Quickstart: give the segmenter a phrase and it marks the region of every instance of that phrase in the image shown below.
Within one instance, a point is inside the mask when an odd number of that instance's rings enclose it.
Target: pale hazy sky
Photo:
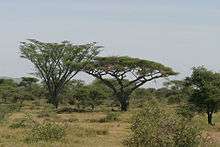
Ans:
[[[176,71],[181,73],[180,78],[189,74],[191,66],[206,65],[209,69],[220,71],[220,0],[34,0],[0,0],[0,76],[10,76],[17,77],[22,76],[33,71],[29,63],[19,57],[19,42],[29,38],[34,38],[45,41],[59,42],[65,40],[69,40],[73,42],[80,43],[95,41],[99,42],[99,45],[104,45],[105,49],[101,55],[128,55],[156,61],[172,67]]]

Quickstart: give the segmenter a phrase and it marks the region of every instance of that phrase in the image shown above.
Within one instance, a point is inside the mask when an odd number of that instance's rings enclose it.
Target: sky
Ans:
[[[218,0],[129,0],[0,0],[0,76],[21,77],[33,72],[33,68],[32,64],[25,60],[20,58],[19,49],[19,43],[29,38],[32,38],[47,42],[60,42],[64,40],[68,40],[74,43],[80,43],[97,42],[105,47],[101,54],[104,56],[128,56],[137,57],[158,62],[171,67],[176,71],[180,73],[176,79],[180,79],[190,75],[192,66],[204,65],[211,70],[220,72],[220,1]]]

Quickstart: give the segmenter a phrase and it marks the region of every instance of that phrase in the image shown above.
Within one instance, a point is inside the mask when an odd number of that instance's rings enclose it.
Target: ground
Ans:
[[[56,114],[49,111],[48,110],[47,106],[34,106],[33,104],[29,104],[24,107],[18,112],[14,112],[9,115],[7,119],[0,123],[0,146],[9,147],[66,147],[116,147],[123,147],[122,141],[127,137],[130,132],[130,119],[134,111],[120,113],[119,120],[110,122],[99,122],[101,119],[106,117],[106,112],[87,112],[79,113],[75,112],[71,113]],[[9,127],[19,119],[29,118],[28,117],[40,123],[45,122],[54,122],[63,126],[66,128],[66,134],[65,138],[59,141],[47,142],[26,143],[24,140],[27,136],[30,129],[25,127],[13,128]],[[200,116],[196,119],[201,120],[201,124],[205,129],[203,135],[208,139],[211,144],[210,146],[216,147],[220,145],[220,113],[216,113],[214,117],[215,126],[208,126],[206,120],[206,116]],[[206,144],[202,146],[207,146]]]
[[[100,123],[98,121],[106,116],[106,112],[89,112],[79,113],[75,112],[71,113],[55,114],[50,114],[46,107],[27,105],[18,112],[14,112],[5,120],[0,124],[0,146],[13,147],[29,147],[29,146],[33,147],[37,146],[46,147],[80,147],[110,147],[114,146],[115,147],[119,147],[123,146],[122,143],[123,139],[129,134],[129,126],[130,128],[129,122],[131,113],[121,113],[118,121]],[[30,116],[35,121],[42,123],[45,122],[54,122],[63,126],[65,126],[66,134],[65,138],[60,141],[50,142],[41,142],[33,143],[29,144],[24,141],[24,138],[27,137],[29,129],[25,127],[23,128],[10,128],[11,125],[20,119],[24,119]]]

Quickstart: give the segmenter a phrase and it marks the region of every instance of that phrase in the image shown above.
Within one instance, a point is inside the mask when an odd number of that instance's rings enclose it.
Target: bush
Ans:
[[[194,107],[191,105],[182,105],[178,106],[178,107],[176,111],[177,114],[189,120],[190,120],[194,117],[196,113],[195,114],[196,110],[195,107]]]
[[[118,121],[119,119],[119,115],[120,117],[119,113],[115,112],[108,112],[106,116],[106,117],[103,118],[98,121],[102,123],[105,122],[109,122]]]
[[[182,98],[177,95],[172,95],[168,97],[167,103],[170,104],[180,104],[181,100],[181,99]]]
[[[132,125],[131,127],[132,133],[124,142],[125,145],[131,147],[143,147],[147,146],[154,147],[189,147],[198,145],[200,141],[200,137],[201,133],[200,129],[192,122],[191,121],[187,121],[181,117],[176,114],[175,111],[173,111],[167,108],[163,105],[155,101],[152,101],[147,103],[145,107],[137,114],[133,117],[132,121]]]
[[[19,120],[15,120],[15,122],[10,125],[9,128],[15,129],[20,128],[25,128],[28,124],[27,125],[27,120],[25,119],[17,119]]]
[[[4,121],[9,115],[9,114],[13,112],[17,112],[20,111],[21,107],[21,105],[16,103],[14,104],[1,104],[0,107],[0,122]]]
[[[21,105],[16,103],[12,103],[14,104],[1,104],[0,106],[0,110],[1,112],[10,113],[15,112],[19,112],[21,108]]]
[[[58,141],[62,139],[65,135],[65,129],[59,125],[55,123],[50,123],[46,122],[48,123],[38,124],[37,124],[33,127],[28,135],[27,139],[26,137],[26,142],[32,143],[31,142],[45,141],[49,141],[53,142],[54,141]]]

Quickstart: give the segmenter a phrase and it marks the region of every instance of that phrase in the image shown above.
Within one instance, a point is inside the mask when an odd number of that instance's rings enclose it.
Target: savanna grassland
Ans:
[[[128,112],[120,114],[119,118],[116,120],[110,120],[110,122],[101,122],[99,121],[106,117],[106,112],[81,112],[83,113],[76,112],[70,113],[58,114],[48,108],[48,105],[44,106],[35,106],[31,103],[27,103],[19,112],[14,112],[8,115],[8,117],[3,120],[0,125],[0,137],[1,135],[0,144],[2,146],[6,146],[10,147],[15,146],[23,147],[28,146],[54,146],[61,147],[86,146],[90,147],[116,146],[122,146],[122,141],[125,136],[129,134],[129,119],[132,114]],[[35,142],[27,143],[25,139],[29,136],[29,132],[31,131],[31,125],[33,122],[36,123],[55,123],[63,127],[65,131],[64,137],[60,140],[48,141],[39,141]],[[24,119],[23,123],[18,123]]]
[[[131,110],[127,112],[110,112],[105,110],[101,111],[93,112],[73,112],[69,113],[65,112],[60,114],[50,105],[34,101],[33,102],[27,101],[29,102],[24,102],[23,106],[20,110],[14,105],[12,106],[14,110],[9,113],[1,120],[0,129],[0,146],[11,147],[15,146],[22,147],[40,147],[84,147],[123,147],[123,141],[129,134],[131,132],[130,128],[131,116],[138,110]],[[203,129],[203,136],[206,141],[200,146],[215,146],[217,147],[220,143],[220,115],[218,112],[214,117],[215,126],[211,126],[207,124],[206,116],[204,115],[195,116],[194,119],[199,121],[201,126]],[[39,124],[45,124],[47,123],[56,124],[64,129],[64,133],[60,137],[59,139],[51,140],[51,135],[47,141],[46,136],[39,140],[34,140],[31,136],[31,132],[34,125]],[[59,134],[56,130],[52,132],[59,136]],[[118,113],[114,117],[111,113]],[[28,138],[33,139],[32,141],[28,141]],[[111,115],[111,117],[107,116]]]
[[[178,73],[168,66],[149,60],[126,56],[109,56],[103,57],[99,56],[102,46],[98,46],[95,42],[77,45],[67,41],[59,43],[52,43],[42,42],[34,39],[30,39],[20,44],[21,57],[26,59],[34,65],[35,71],[32,77],[22,77],[18,80],[7,78],[0,78],[0,146],[13,147],[24,147],[28,146],[35,147],[100,147],[119,147],[123,146],[132,147],[187,147],[220,146],[220,113],[217,113],[220,107],[220,73],[214,72],[202,66],[194,67],[191,75],[181,80],[169,80],[168,77],[177,75]],[[166,80],[161,88],[151,88],[143,87],[144,84],[162,78]],[[74,78],[80,71],[95,78],[90,84]]]

